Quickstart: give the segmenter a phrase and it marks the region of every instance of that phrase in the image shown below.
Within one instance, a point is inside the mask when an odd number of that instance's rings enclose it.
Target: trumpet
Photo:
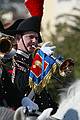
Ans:
[[[70,58],[64,59],[66,60],[62,60],[56,59],[56,58],[52,56],[52,57],[55,61],[56,63],[59,67],[59,74],[64,77],[68,76],[73,70],[74,64],[74,60]]]
[[[74,60],[70,58],[69,58],[65,60],[61,63],[59,70],[60,75],[63,76],[68,76],[73,70],[74,64]]]
[[[6,54],[11,51],[11,50],[13,46],[11,40],[15,38],[14,37],[7,35],[2,35],[0,38],[0,57],[3,58],[5,54]]]

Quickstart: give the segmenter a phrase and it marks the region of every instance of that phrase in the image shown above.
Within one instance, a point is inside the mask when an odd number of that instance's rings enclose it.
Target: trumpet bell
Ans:
[[[12,44],[10,38],[5,36],[6,37],[1,37],[0,40],[0,57],[4,57],[5,54],[11,51],[12,47]]]
[[[9,52],[10,51],[12,47],[11,46],[11,41],[6,39],[2,39],[0,42],[0,52],[5,53]]]
[[[73,71],[74,63],[73,59],[69,58],[65,60],[64,60],[60,66],[59,70],[59,74],[62,76],[64,76],[64,77],[68,75]]]

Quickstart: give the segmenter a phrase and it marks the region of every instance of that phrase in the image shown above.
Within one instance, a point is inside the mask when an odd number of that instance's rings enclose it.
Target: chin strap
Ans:
[[[23,38],[22,36],[22,41],[23,45],[27,52],[28,52],[27,48],[24,42]]]

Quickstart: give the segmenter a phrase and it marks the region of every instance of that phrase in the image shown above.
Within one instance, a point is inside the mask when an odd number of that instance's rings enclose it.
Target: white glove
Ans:
[[[27,107],[29,111],[36,110],[36,111],[39,109],[38,105],[31,100],[27,97],[24,97],[21,102],[22,104],[22,106]]]
[[[40,49],[49,56],[53,54],[56,47],[57,46],[54,46],[50,43],[52,42],[48,42],[44,43]]]

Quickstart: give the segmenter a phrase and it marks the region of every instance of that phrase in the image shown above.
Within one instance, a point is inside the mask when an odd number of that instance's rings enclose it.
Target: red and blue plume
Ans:
[[[44,0],[25,0],[25,5],[26,7],[29,11],[32,17],[33,16],[43,16],[43,8]]]

